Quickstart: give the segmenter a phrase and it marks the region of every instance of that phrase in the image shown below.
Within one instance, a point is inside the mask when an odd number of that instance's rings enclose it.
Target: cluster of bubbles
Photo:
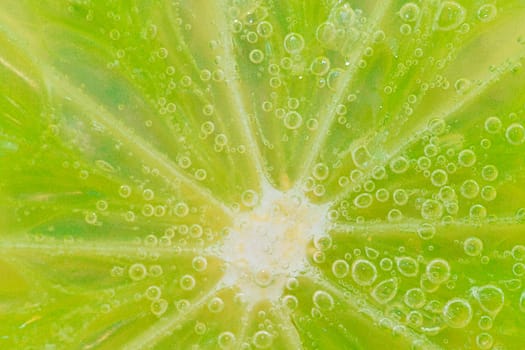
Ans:
[[[511,284],[505,284],[500,281],[481,283],[470,282],[470,289],[460,291],[457,285],[462,283],[459,276],[460,270],[454,271],[448,258],[424,258],[421,254],[416,258],[406,255],[391,256],[385,252],[384,256],[377,250],[367,247],[363,250],[354,248],[353,253],[346,253],[344,258],[332,260],[330,264],[331,277],[345,285],[350,282],[369,295],[369,299],[385,311],[385,318],[381,322],[390,324],[393,320],[419,332],[428,332],[436,334],[447,328],[456,329],[465,329],[472,335],[478,349],[490,349],[495,341],[490,332],[497,316],[505,306],[513,305],[525,313],[525,292],[520,293],[521,279],[524,274],[525,249],[524,245],[515,245],[506,255],[514,261],[511,265],[512,273],[518,278]],[[462,243],[463,252],[467,258],[480,258],[484,252],[484,243],[480,238],[472,236],[465,239]],[[324,311],[333,310],[335,303],[334,298],[325,291],[319,290],[313,294],[314,307]],[[434,293],[444,290],[457,291],[447,300],[440,295],[451,295],[451,293]],[[298,301],[294,300],[293,306],[298,307]]]
[[[491,144],[490,138],[501,137],[511,146],[522,146],[525,142],[525,129],[518,121],[510,122],[506,128],[498,117],[492,116],[486,119],[484,124],[485,132],[479,146],[462,147],[456,143],[447,146],[447,140],[454,136],[444,119],[432,119],[428,124],[427,128],[418,138],[413,148],[408,149],[406,153],[393,156],[387,165],[377,164],[366,145],[357,146],[351,153],[353,166],[347,175],[339,175],[337,182],[341,189],[352,194],[351,200],[342,200],[339,204],[338,214],[343,219],[356,220],[350,215],[373,208],[390,208],[385,218],[392,222],[398,222],[406,211],[412,215],[415,210],[422,219],[432,222],[450,222],[465,214],[473,221],[484,221],[490,216],[490,205],[497,200],[497,186],[502,180],[501,171],[488,157]],[[314,166],[311,177],[307,179],[305,187],[316,195],[321,196],[325,193],[322,182],[329,178],[331,170],[329,164],[320,162]],[[401,182],[401,178],[410,174],[417,174],[421,182],[413,187],[393,187],[388,185],[393,182]]]
[[[488,116],[482,125],[486,138],[480,141],[481,146],[444,146],[451,127],[442,119],[431,119],[418,146],[423,152],[416,155],[408,153],[396,155],[386,165],[377,165],[366,145],[355,148],[351,155],[355,168],[335,180],[342,190],[350,188],[351,197],[329,214],[335,219],[349,219],[364,223],[364,216],[352,217],[357,213],[366,212],[376,206],[389,208],[385,216],[389,223],[399,223],[404,215],[415,213],[422,222],[415,231],[417,238],[427,242],[435,238],[437,223],[452,222],[466,209],[466,216],[476,223],[490,216],[490,205],[498,196],[496,188],[504,170],[491,163],[482,151],[490,146],[490,138],[501,137],[509,146],[517,147],[525,144],[525,126],[518,120],[508,122],[497,116]],[[454,272],[451,266],[456,262],[446,257],[425,258],[421,256],[415,258],[406,253],[389,256],[369,247],[364,255],[357,249],[341,258],[330,261],[331,251],[336,245],[329,235],[315,239],[312,260],[317,265],[328,264],[330,278],[352,284],[385,312],[385,319],[391,318],[410,328],[423,332],[436,333],[445,328],[467,329],[475,335],[476,346],[480,349],[490,349],[495,341],[491,333],[496,316],[511,302],[525,313],[525,291],[518,295],[505,292],[503,286],[495,282],[473,284],[467,294],[456,293],[445,300],[438,300],[436,291],[446,289],[456,292],[459,272]],[[337,89],[339,78],[346,73],[329,54],[310,55],[308,40],[314,40],[296,31],[287,32],[278,43],[283,57],[275,57],[266,51],[264,43],[276,38],[276,29],[268,19],[268,9],[258,5],[253,11],[232,13],[231,30],[251,46],[245,53],[249,63],[269,72],[269,87],[277,89],[283,86],[282,72],[289,72],[293,77],[308,74],[325,81],[328,88]],[[341,2],[331,13],[328,19],[315,28],[315,43],[347,57],[371,35],[373,43],[383,40],[386,34],[381,30],[369,32],[366,18],[361,11]],[[174,278],[163,265],[143,260],[112,268],[111,275],[141,286],[140,299],[148,303],[151,314],[160,317],[171,308],[183,310],[192,303],[186,299],[175,299],[166,293],[165,280]],[[134,222],[136,216],[186,218],[193,210],[186,202],[161,202],[153,189],[122,184],[117,190],[119,198],[144,203],[124,213],[127,222]],[[245,146],[233,147],[229,138],[214,121],[216,106],[207,102],[202,107],[198,133],[201,138],[213,140],[214,150],[245,153]],[[455,31],[466,23],[468,14],[463,5],[455,1],[441,1],[435,10],[432,28],[439,32]],[[266,111],[274,110],[287,130],[295,131],[305,126],[310,130],[316,130],[318,122],[302,113],[299,99],[289,98],[286,108],[275,108],[270,101],[263,102],[262,108]],[[195,253],[191,260],[191,268],[176,274],[176,289],[182,293],[196,293],[209,264],[207,257]],[[178,248],[174,238],[189,237],[198,239],[212,233],[197,223],[189,225],[180,225],[160,237],[149,235],[141,243],[146,247],[160,246]],[[337,175],[332,164],[320,161],[313,166],[304,186],[305,191],[317,197],[326,195],[328,184]],[[168,90],[174,91],[176,87],[190,89],[199,78],[203,82],[224,80],[224,71],[201,69],[198,78],[184,75],[176,78],[176,68],[168,65],[162,75],[169,80]],[[407,36],[412,33],[422,15],[421,3],[408,2],[399,7],[400,33]],[[510,273],[515,276],[511,291],[519,291],[525,271],[525,247],[517,244],[507,253],[513,260]],[[335,311],[338,301],[332,293],[318,288],[311,295],[312,315]],[[487,243],[474,235],[460,242],[465,258],[488,262]],[[89,211],[83,212],[84,221],[91,225],[99,225],[113,204],[101,198]],[[422,175],[431,189],[423,192],[418,188],[389,187],[387,181],[408,177],[416,173]],[[290,278],[280,302],[290,310],[298,309],[303,301],[293,294],[300,290],[298,279]],[[191,173],[196,181],[205,181],[208,176],[207,170],[194,166],[191,155],[182,155],[175,159],[178,167]],[[276,334],[262,327],[251,335],[251,345],[258,349],[271,348]],[[215,336],[220,349],[234,348],[239,342],[234,332],[224,331]],[[475,14],[480,22],[491,22],[497,15],[497,8],[491,4],[480,5]],[[224,299],[217,295],[206,301],[205,309],[212,314],[221,314],[227,305]],[[242,207],[253,208],[260,202],[259,194],[253,190],[245,190],[241,196]],[[161,115],[174,114],[180,107],[163,97],[156,101]],[[465,93],[473,86],[470,80],[460,77],[453,86],[458,93]],[[348,125],[347,113],[349,109],[345,104],[339,104],[336,109],[339,124]],[[198,335],[208,334],[208,324],[196,321],[193,331]],[[120,41],[123,35],[118,29],[112,29],[107,32],[111,41]],[[155,52],[155,59],[165,60],[170,52],[161,46]],[[111,163],[101,160],[96,165],[104,171],[113,172]],[[144,35],[151,38],[156,36],[156,27],[147,27]],[[364,57],[372,57],[374,50],[371,46],[364,49]],[[407,110],[417,102],[417,96],[410,95]],[[423,57],[423,49],[415,48],[414,57]],[[394,92],[392,86],[385,86],[383,92],[388,95]],[[357,97],[351,93],[345,100],[352,103]],[[366,61],[362,60],[356,65],[366,67]],[[117,58],[123,58],[125,53],[117,52]]]

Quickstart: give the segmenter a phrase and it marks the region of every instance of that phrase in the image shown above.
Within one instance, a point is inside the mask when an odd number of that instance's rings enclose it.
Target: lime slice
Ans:
[[[354,1],[187,0],[177,1],[3,0],[0,13],[0,349],[384,349],[522,349],[525,338],[525,175],[525,70],[525,4],[521,1]]]

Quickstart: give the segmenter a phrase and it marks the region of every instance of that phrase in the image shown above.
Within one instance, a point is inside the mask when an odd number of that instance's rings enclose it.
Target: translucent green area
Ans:
[[[521,0],[406,1],[264,0],[2,0],[0,4],[0,349],[482,349],[524,349],[525,340],[525,69],[525,2]],[[265,270],[273,280],[287,279],[278,298],[261,299],[266,281],[251,289],[249,282],[226,282],[233,265],[221,248],[238,220],[260,207],[268,185],[326,210],[324,230],[309,238],[302,271]],[[274,210],[289,219],[290,231],[306,222],[279,207]],[[269,232],[244,230],[242,235],[264,235]],[[273,222],[259,213],[253,221]]]

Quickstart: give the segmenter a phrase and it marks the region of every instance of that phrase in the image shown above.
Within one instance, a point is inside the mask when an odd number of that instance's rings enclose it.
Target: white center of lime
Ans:
[[[308,252],[314,239],[326,232],[326,215],[327,207],[310,203],[304,196],[291,192],[281,192],[267,186],[254,209],[239,214],[230,233],[226,238],[221,250],[221,258],[227,262],[227,269],[223,281],[227,285],[238,287],[242,292],[246,301],[252,304],[265,299],[276,300],[283,292],[287,279],[298,275],[306,269]]]

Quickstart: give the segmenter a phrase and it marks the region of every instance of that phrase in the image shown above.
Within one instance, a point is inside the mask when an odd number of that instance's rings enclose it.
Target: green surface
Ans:
[[[525,339],[525,78],[525,2],[521,0],[407,1],[141,0],[1,0],[0,9],[0,349],[496,349],[524,349]]]

